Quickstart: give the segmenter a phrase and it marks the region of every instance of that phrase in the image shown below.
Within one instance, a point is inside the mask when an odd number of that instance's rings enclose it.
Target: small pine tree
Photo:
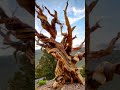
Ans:
[[[85,65],[81,67],[83,68],[80,70],[80,74],[84,77],[85,77]]]
[[[39,63],[36,65],[35,70],[35,78],[38,79],[36,78],[46,77],[47,80],[53,79],[54,78],[54,74],[56,63],[55,59],[52,55],[47,53],[47,52],[43,50],[43,54],[40,60],[39,59]]]

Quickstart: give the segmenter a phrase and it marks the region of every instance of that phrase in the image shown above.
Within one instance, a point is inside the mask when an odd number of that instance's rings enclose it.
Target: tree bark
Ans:
[[[79,72],[77,67],[76,66],[77,61],[81,60],[84,55],[84,53],[79,55],[73,56],[71,54],[72,51],[74,51],[78,50],[82,48],[84,42],[81,43],[79,47],[73,48],[72,47],[72,40],[76,38],[76,36],[74,37],[72,37],[72,32],[75,28],[75,25],[72,29],[70,23],[69,24],[69,20],[67,16],[67,12],[66,12],[68,5],[68,1],[64,11],[65,22],[67,27],[67,31],[69,32],[66,33],[62,33],[62,27],[63,27],[61,23],[60,22],[58,23],[58,19],[56,15],[51,14],[47,7],[45,7],[45,8],[49,14],[53,17],[52,23],[47,26],[46,26],[45,30],[48,31],[51,36],[50,38],[49,38],[41,33],[38,33],[37,30],[35,34],[37,37],[43,44],[40,44],[38,40],[36,40],[38,44],[44,48],[49,53],[54,56],[57,61],[57,63],[55,71],[55,76],[54,80],[53,87],[56,88],[63,86],[66,82],[77,83],[83,84],[84,86],[85,82],[83,78]],[[55,41],[57,33],[56,29],[55,25],[54,27],[52,26],[56,24],[54,23],[56,23],[60,25],[61,29],[61,35],[63,35],[64,36],[61,42],[60,43],[56,41]],[[42,24],[42,21],[48,22],[47,19],[41,18],[42,16],[46,17],[43,13],[42,9],[36,4],[36,7],[40,10],[38,11],[37,12],[39,17],[38,17],[40,20]],[[56,17],[56,22],[55,20],[53,25],[53,19],[54,21]],[[52,29],[51,30],[48,28],[52,27]],[[56,32],[56,33],[52,33],[52,32]],[[56,13],[57,15],[57,10]],[[44,24],[46,25],[45,22]],[[43,25],[42,27],[44,28]]]

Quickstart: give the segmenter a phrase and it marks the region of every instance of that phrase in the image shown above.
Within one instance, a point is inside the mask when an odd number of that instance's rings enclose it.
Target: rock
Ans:
[[[62,87],[61,88],[53,89],[52,84],[53,84],[53,80],[51,80],[47,82],[46,85],[41,86],[36,89],[39,90],[85,90],[85,85],[81,85],[78,83],[70,84],[66,84]]]

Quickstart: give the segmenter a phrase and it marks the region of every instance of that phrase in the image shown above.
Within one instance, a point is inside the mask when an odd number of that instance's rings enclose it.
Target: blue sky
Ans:
[[[76,26],[76,27],[73,33],[73,37],[75,35],[77,35],[77,37],[73,42],[73,47],[80,45],[80,43],[84,40],[85,34],[85,0],[69,0],[69,5],[67,10],[67,14],[71,25],[72,27],[75,26]],[[66,5],[67,0],[36,0],[36,1],[39,6],[43,6],[42,5],[47,7],[53,14],[55,9],[58,13],[58,17],[61,23],[64,23],[63,30],[63,32],[67,32],[65,31],[67,30],[65,24],[64,15],[63,11]],[[40,20],[35,17],[35,28],[39,31],[40,31],[45,35],[49,36],[49,32],[48,34],[44,29],[42,29],[40,22]],[[60,28],[58,24],[56,27],[58,32],[57,38],[56,39],[58,42],[61,41],[62,37],[60,32]],[[48,17],[48,21],[51,22],[52,17],[50,16],[46,10],[44,10],[44,14]],[[36,50],[37,49],[41,47],[36,46]],[[37,16],[37,15],[38,14],[34,15]]]

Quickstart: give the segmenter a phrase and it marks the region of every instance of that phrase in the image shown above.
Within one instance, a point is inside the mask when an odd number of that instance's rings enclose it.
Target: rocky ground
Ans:
[[[65,84],[62,88],[54,89],[52,87],[52,85],[53,81],[51,80],[52,81],[48,81],[46,84],[46,85],[41,86],[37,87],[37,89],[36,90],[85,90],[85,86],[83,85],[78,84],[80,83],[69,84]]]

